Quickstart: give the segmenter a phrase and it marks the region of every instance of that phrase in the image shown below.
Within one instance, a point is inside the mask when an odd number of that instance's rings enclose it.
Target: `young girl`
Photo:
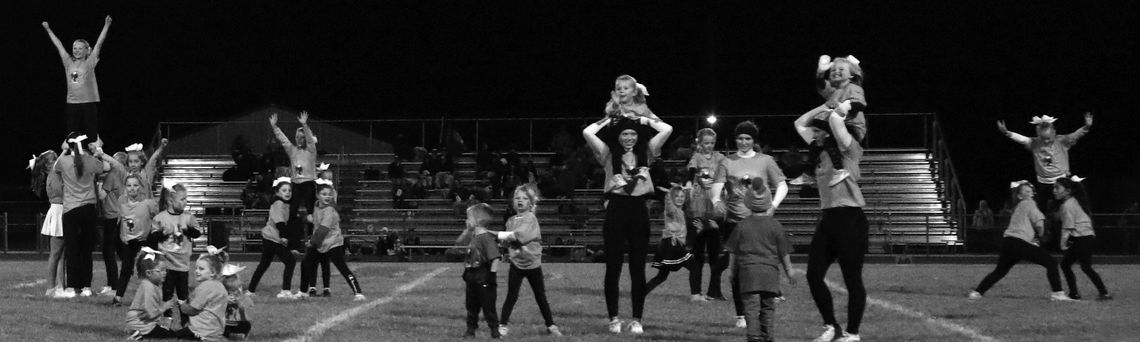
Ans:
[[[147,247],[143,247],[134,263],[137,267],[140,283],[126,316],[126,329],[130,334],[128,339],[137,340],[147,338],[163,338],[170,337],[174,334],[158,324],[164,313],[174,307],[175,302],[162,300],[162,292],[159,287],[166,277],[166,265],[162,253]]]
[[[726,242],[726,247],[730,252],[728,273],[744,303],[748,341],[771,341],[774,316],[774,306],[781,296],[778,270],[781,265],[790,284],[795,284],[789,255],[792,247],[781,224],[767,213],[768,207],[759,202],[749,201],[745,206],[753,213],[740,221]],[[750,187],[745,191],[767,191],[767,189],[756,190]]]
[[[508,293],[502,309],[499,331],[500,335],[506,336],[509,331],[508,327],[512,311],[517,301],[522,282],[524,278],[528,281],[533,292],[549,334],[556,336],[562,336],[560,330],[554,323],[550,307],[546,297],[541,258],[542,254],[541,233],[538,221],[535,215],[538,196],[533,187],[524,184],[515,188],[513,195],[513,206],[517,214],[511,217],[506,224],[507,231],[499,233],[499,240],[507,246],[509,252],[510,268],[508,278]]]
[[[986,291],[1004,277],[1019,260],[1024,259],[1042,266],[1046,268],[1048,280],[1052,291],[1050,301],[1073,301],[1070,297],[1065,294],[1062,287],[1056,261],[1039,243],[1039,239],[1043,232],[1043,223],[1045,218],[1034,202],[1034,187],[1025,180],[1011,183],[1012,199],[1018,203],[1010,219],[1010,223],[1004,234],[997,266],[967,297],[971,300],[978,300],[982,298]]]
[[[330,297],[331,295],[330,285],[331,275],[331,267],[329,258],[326,255],[319,258],[318,263],[323,283],[323,288],[319,294],[323,297]],[[332,180],[333,174],[329,169],[330,165],[326,163],[322,163],[317,167],[318,171],[318,177],[315,184],[326,184],[333,188],[333,193],[332,203],[337,203],[338,193]]]
[[[62,218],[63,212],[63,187],[61,175],[55,172],[51,172],[58,156],[54,151],[48,150],[35,157],[32,162],[32,190],[38,196],[47,198],[50,206],[44,217],[41,234],[50,237],[50,252],[48,262],[48,283],[51,287],[46,291],[45,295],[54,298],[71,298],[76,295],[74,291],[69,292],[65,291],[64,257],[64,244]]]
[[[286,135],[277,125],[277,113],[271,114],[269,121],[275,136],[283,147],[289,158],[292,172],[291,180],[294,186],[293,191],[293,199],[290,203],[290,218],[297,225],[305,224],[303,218],[296,213],[304,205],[309,215],[314,213],[316,178],[317,172],[316,168],[317,148],[317,139],[307,124],[308,112],[302,111],[298,117],[301,127],[296,130],[295,137],[295,143],[291,143]],[[304,250],[300,244],[291,246],[291,248]],[[310,225],[304,232],[311,233],[312,229]],[[299,239],[295,242],[300,243]]]
[[[249,294],[254,295],[261,278],[272,262],[274,257],[281,261],[284,267],[282,279],[282,290],[277,294],[276,298],[289,299],[297,298],[295,294],[291,293],[291,282],[296,262],[295,257],[288,247],[289,240],[286,233],[289,229],[288,224],[289,202],[292,197],[292,183],[288,177],[280,177],[273,182],[274,193],[275,197],[270,208],[266,225],[261,231],[262,237],[262,252],[260,261],[253,274],[249,287]]]
[[[312,221],[317,227],[309,242],[307,251],[302,262],[302,274],[301,289],[308,288],[308,293],[302,293],[302,298],[311,296],[316,293],[315,282],[315,270],[319,257],[328,257],[345,279],[354,294],[354,300],[361,301],[366,299],[356,277],[348,267],[344,259],[345,250],[344,241],[340,226],[340,218],[334,206],[332,186],[328,184],[319,184],[317,188],[318,207],[312,216]]]
[[[1060,245],[1064,252],[1061,268],[1064,274],[1069,287],[1069,297],[1076,300],[1081,299],[1077,286],[1075,276],[1071,268],[1074,262],[1079,262],[1082,270],[1095,285],[1099,293],[1098,300],[1107,300],[1112,298],[1099,275],[1092,267],[1091,262],[1092,250],[1095,245],[1095,233],[1091,220],[1087,214],[1089,212],[1087,195],[1081,182],[1083,179],[1073,175],[1072,178],[1059,178],[1053,186],[1053,193],[1056,199],[1062,202],[1059,214],[1061,219],[1062,225]]]
[[[727,236],[721,236],[717,221],[718,217],[712,207],[712,201],[708,193],[713,183],[713,176],[717,167],[725,158],[723,154],[715,150],[717,135],[712,128],[703,128],[697,132],[696,149],[688,164],[690,183],[688,187],[692,189],[689,201],[690,226],[691,230],[686,238],[693,247],[692,267],[690,271],[691,300],[695,302],[704,302],[711,298],[725,300],[721,290],[720,278],[725,265],[721,262],[722,242]],[[702,296],[700,292],[703,266],[707,259],[709,265],[710,277],[707,296]]]
[[[611,91],[611,99],[606,103],[605,112],[608,117],[624,117],[628,118],[639,117],[658,118],[648,107],[646,103],[646,98],[649,94],[645,85],[638,83],[631,75],[621,75],[615,81],[614,90]]]
[[[862,86],[863,78],[863,73],[858,60],[854,56],[840,57],[833,60],[827,55],[821,55],[819,61],[816,76],[817,92],[827,101],[822,105],[810,111],[816,119],[824,120],[833,112],[840,115],[848,126],[851,126],[850,133],[857,140],[862,142],[867,130],[866,119],[862,113],[867,104]],[[842,156],[837,146],[829,145],[822,147],[828,154],[835,168],[835,175],[827,186],[834,186],[850,175],[844,166]],[[820,151],[813,151],[814,156]]]
[[[141,176],[137,174],[128,175],[125,182],[126,192],[125,196],[120,197],[118,202],[120,217],[118,238],[124,247],[119,249],[119,256],[123,263],[118,279],[115,297],[111,303],[116,304],[121,303],[133,273],[133,263],[137,255],[149,239],[154,216],[159,212],[159,205],[153,198],[149,198],[143,193],[142,180]]]
[[[138,174],[142,183],[142,194],[147,198],[153,197],[152,186],[157,167],[157,164],[164,152],[165,148],[169,142],[166,138],[162,138],[160,144],[148,158],[143,149],[143,145],[139,143],[132,144],[125,149],[127,157],[126,168],[128,174]]]
[[[96,219],[96,203],[97,193],[94,182],[96,174],[109,170],[109,165],[104,164],[105,159],[111,159],[98,148],[94,149],[94,156],[84,154],[83,143],[88,137],[72,132],[68,138],[68,149],[66,154],[58,158],[51,171],[59,175],[63,186],[62,209],[62,221],[68,287],[74,289],[84,297],[92,295],[90,287],[92,278],[92,248],[97,240]]]
[[[219,280],[225,259],[224,252],[215,250],[219,254],[205,253],[201,254],[195,264],[195,279],[199,283],[188,301],[178,301],[179,312],[190,318],[188,326],[174,333],[174,337],[181,339],[199,339],[205,341],[216,341],[221,340],[226,322],[225,318],[228,301],[228,294],[224,286]]]
[[[67,88],[66,106],[67,124],[67,130],[90,136],[94,142],[98,140],[98,109],[97,104],[101,101],[96,78],[95,69],[100,60],[100,54],[112,20],[109,15],[105,17],[104,25],[93,49],[85,39],[77,39],[73,42],[71,56],[67,53],[58,37],[54,33],[46,20],[41,24],[47,33],[64,65]]]
[[[1038,117],[1033,117],[1030,123],[1035,125],[1037,136],[1031,138],[1008,130],[1004,122],[1000,120],[997,123],[999,131],[1008,138],[1024,147],[1033,154],[1038,186],[1040,190],[1036,203],[1043,211],[1051,213],[1056,209],[1052,194],[1052,187],[1056,180],[1070,176],[1069,149],[1091,130],[1093,123],[1093,117],[1091,113],[1084,113],[1084,125],[1070,134],[1058,135],[1053,123],[1058,119],[1046,115]]]
[[[248,339],[252,327],[247,312],[254,305],[249,295],[250,293],[244,290],[238,273],[245,269],[244,267],[226,263],[223,268],[222,273],[222,283],[228,293],[226,311],[226,325],[224,329],[223,336],[232,339],[236,338],[236,335],[241,335],[241,339]]]
[[[193,243],[192,239],[198,238],[201,234],[196,218],[190,213],[185,211],[187,190],[182,184],[174,184],[169,187],[165,186],[162,190],[160,201],[160,211],[153,219],[149,241],[165,254],[168,267],[167,277],[163,285],[163,300],[170,300],[176,292],[180,300],[185,300],[189,294],[188,284],[189,280],[190,262]]]
[[[101,175],[97,183],[99,216],[102,220],[102,239],[101,243],[106,275],[107,284],[99,294],[106,295],[112,295],[119,286],[118,282],[120,274],[116,257],[123,252],[126,246],[120,243],[120,205],[119,200],[122,196],[125,188],[125,180],[128,174],[123,164],[116,158],[107,158],[106,163],[110,164],[110,170]],[[122,302],[120,297],[119,300],[112,300],[112,305],[118,305]],[[130,263],[126,259],[123,263]]]
[[[669,273],[677,271],[683,268],[689,268],[691,274],[695,267],[691,260],[692,254],[688,251],[686,221],[684,209],[686,202],[686,191],[679,186],[675,186],[669,191],[664,214],[664,228],[662,232],[662,238],[658,246],[658,250],[651,265],[658,269],[658,274],[647,283],[646,293],[650,292],[666,280]],[[691,292],[696,292],[699,297],[699,291],[690,282]]]

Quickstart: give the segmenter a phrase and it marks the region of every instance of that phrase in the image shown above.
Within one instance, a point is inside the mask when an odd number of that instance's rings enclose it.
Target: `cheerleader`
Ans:
[[[688,268],[691,275],[695,268],[701,266],[691,261],[692,255],[688,250],[686,219],[684,209],[686,202],[686,191],[679,186],[674,186],[669,190],[664,212],[664,227],[657,252],[651,265],[659,270],[657,275],[646,284],[646,293],[649,293],[667,279],[669,273],[678,271],[682,268]],[[691,288],[689,292],[695,292],[699,294],[699,288]]]
[[[1091,219],[1088,215],[1088,199],[1082,182],[1083,178],[1073,176],[1069,178],[1059,178],[1053,186],[1053,193],[1056,199],[1062,203],[1059,212],[1062,224],[1060,245],[1065,254],[1061,263],[1061,268],[1069,288],[1069,297],[1075,300],[1081,300],[1072,266],[1075,262],[1079,262],[1082,270],[1090,279],[1099,292],[1098,300],[1108,300],[1112,298],[1099,275],[1092,267],[1091,257],[1096,238]]]

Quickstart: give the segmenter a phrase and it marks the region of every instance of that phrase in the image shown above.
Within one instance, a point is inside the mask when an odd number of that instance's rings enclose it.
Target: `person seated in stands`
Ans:
[[[977,208],[973,215],[973,225],[975,228],[986,229],[994,228],[994,214],[992,210],[989,206],[987,200],[980,200]]]
[[[395,182],[397,179],[401,180],[406,177],[405,170],[402,163],[403,159],[398,155],[396,155],[393,160],[388,167],[388,180]]]
[[[482,177],[486,172],[494,170],[494,155],[486,143],[481,143],[477,152],[475,160],[476,164],[476,172],[478,177]]]
[[[393,209],[414,209],[415,203],[411,203],[407,202],[409,187],[410,189],[409,182],[404,178],[396,178],[392,180],[393,202]]]
[[[452,158],[446,154],[441,154],[437,149],[432,159],[435,169],[435,184],[440,188],[447,188],[451,187],[451,184],[455,182],[453,174],[454,170],[454,164]]]
[[[398,239],[398,235],[387,227],[382,227],[379,233],[379,236],[377,240],[377,255],[394,255],[396,244]]]

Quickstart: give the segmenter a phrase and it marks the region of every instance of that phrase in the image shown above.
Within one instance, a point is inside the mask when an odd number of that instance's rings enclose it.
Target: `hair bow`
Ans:
[[[1011,189],[1016,188],[1024,184],[1028,184],[1029,182],[1025,180],[1021,180],[1019,181],[1015,181],[1010,183],[1010,187]]]
[[[218,248],[212,245],[206,245],[206,250],[209,255],[216,255],[224,250],[227,247]]]
[[[140,143],[135,143],[128,146],[124,149],[126,152],[141,151],[143,150],[143,145]]]
[[[222,276],[230,276],[235,275],[240,272],[246,268],[244,266],[240,266],[233,264],[226,264],[222,270]]]
[[[162,255],[163,253],[159,251],[157,251],[149,247],[144,246],[140,250],[140,252],[145,253],[144,260],[155,260],[155,255]]]
[[[29,158],[27,169],[31,170],[35,168],[34,167],[36,163],[37,156],[33,154],[31,158],[30,160]]]
[[[280,183],[289,183],[291,182],[291,178],[287,177],[279,177],[273,181],[273,187],[277,187]]]
[[[636,86],[643,96],[649,96],[649,93],[646,86],[645,85],[640,83],[636,83]]]
[[[1036,125],[1044,123],[1048,123],[1050,124],[1058,120],[1058,119],[1047,115],[1044,115],[1040,116],[1034,116],[1031,121],[1030,123],[1034,125]]]
[[[330,180],[319,178],[315,180],[315,183],[318,184],[324,185],[333,186],[333,182]]]
[[[79,136],[66,140],[70,143],[73,143],[78,144],[82,142],[88,138],[86,135],[79,135]]]
[[[326,163],[322,163],[318,165],[317,170],[320,171],[325,171],[329,169],[330,165],[331,164]]]
[[[173,190],[174,185],[179,184],[176,180],[169,178],[164,177],[162,180],[162,184],[163,188],[169,189]]]
[[[1070,178],[1071,181],[1074,182],[1078,183],[1081,182],[1087,178],[1076,176],[1078,175],[1072,175]]]
[[[852,55],[848,55],[846,58],[847,60],[853,64],[858,65],[860,64],[860,61],[856,57]]]

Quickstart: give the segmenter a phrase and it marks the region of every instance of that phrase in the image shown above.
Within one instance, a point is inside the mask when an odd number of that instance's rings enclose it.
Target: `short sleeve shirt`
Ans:
[[[147,317],[151,313],[156,312],[161,308],[162,302],[162,292],[160,288],[150,281],[145,279],[140,282],[137,290],[126,316],[126,327],[128,331],[138,331],[144,335],[150,332],[157,324],[162,315]]]
[[[82,103],[99,102],[100,98],[95,72],[95,68],[100,60],[97,56],[91,55],[84,59],[64,58],[63,63],[64,63],[67,88],[67,95],[66,102],[74,104]]]
[[[485,231],[474,236],[469,245],[468,251],[465,258],[465,267],[469,268],[490,267],[490,261],[501,257],[496,240],[495,234]]]
[[[1069,155],[1068,150],[1075,145],[1080,136],[1076,134],[1057,135],[1051,142],[1047,143],[1040,137],[1031,138],[1031,142],[1026,146],[1033,155],[1035,170],[1037,174],[1039,182],[1046,184],[1052,184],[1058,178],[1066,176],[1070,173]]]
[[[1090,236],[1095,235],[1090,218],[1080,205],[1078,201],[1073,198],[1069,198],[1062,204],[1061,213],[1062,229],[1073,229],[1072,236]]]
[[[283,245],[281,242],[281,232],[276,228],[277,223],[287,223],[288,221],[289,205],[282,201],[275,201],[271,206],[268,213],[268,217],[266,225],[262,230],[262,238]]]
[[[125,243],[134,240],[140,239],[144,240],[149,236],[152,226],[152,219],[158,212],[158,206],[155,200],[151,198],[145,198],[136,202],[132,202],[128,196],[121,196],[118,203],[120,215],[120,240]]]
[[[721,161],[716,170],[714,177],[714,183],[724,183],[727,196],[726,202],[727,220],[731,222],[737,222],[755,212],[768,210],[772,204],[772,196],[771,191],[787,179],[771,156],[757,152],[752,158],[744,158],[737,154],[730,155]],[[746,179],[749,184],[744,184]]]
[[[843,161],[843,168],[851,174],[836,186],[828,186],[836,170],[825,150],[820,152],[819,163],[815,171],[817,182],[821,185],[819,189],[821,208],[825,209],[839,207],[865,207],[865,200],[857,182],[860,178],[860,164],[863,153],[863,149],[858,141],[852,140],[849,147],[840,149]]]
[[[216,280],[209,280],[199,284],[190,296],[189,305],[194,308],[203,310],[198,314],[190,317],[189,330],[204,340],[215,341],[220,340],[225,326],[225,312],[228,301],[226,291],[222,283]]]
[[[314,221],[320,226],[326,227],[330,229],[317,251],[325,253],[331,249],[339,246],[343,246],[344,239],[341,231],[340,222],[340,218],[334,207],[330,206],[325,206],[315,210],[314,217]]]
[[[192,239],[184,235],[177,237],[169,235],[167,239],[159,243],[159,250],[165,253],[168,269],[172,271],[188,272],[190,269],[193,244]],[[173,215],[166,211],[162,211],[156,215],[153,219],[152,225],[153,229],[152,233],[169,232],[176,230],[184,231],[188,228],[198,228],[197,222],[192,215],[186,212],[180,215]]]
[[[1038,238],[1034,227],[1041,224],[1044,219],[1044,215],[1037,207],[1033,200],[1022,200],[1017,205],[1011,216],[1009,225],[1003,234],[1004,237],[1014,237],[1035,245],[1038,245]]]
[[[60,175],[63,185],[63,202],[64,212],[66,212],[84,205],[95,204],[97,198],[94,185],[94,175],[102,171],[102,161],[87,155],[78,156],[83,159],[83,169],[78,176],[75,170],[75,155],[66,155],[58,158],[53,170]]]
[[[780,265],[782,257],[792,252],[792,247],[781,224],[770,216],[752,215],[740,221],[727,240],[725,246],[727,250],[735,255],[738,263],[742,266],[758,264],[776,267]]]

